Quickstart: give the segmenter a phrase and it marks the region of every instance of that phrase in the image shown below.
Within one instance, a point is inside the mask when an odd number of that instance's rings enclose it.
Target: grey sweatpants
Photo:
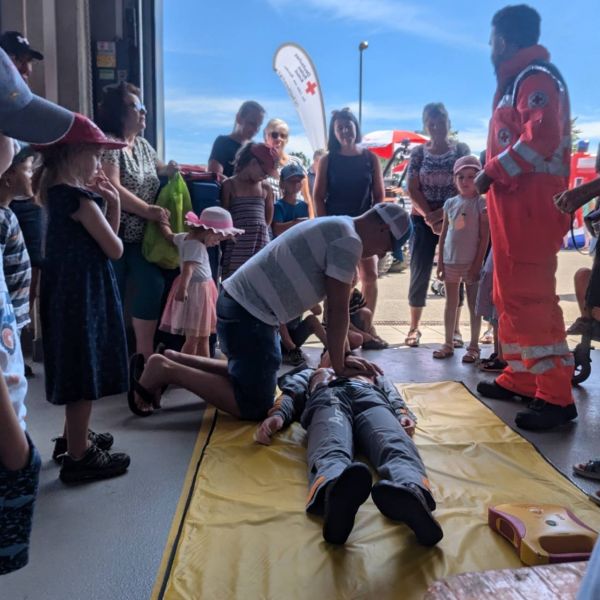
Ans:
[[[302,418],[302,425],[307,431],[308,448],[307,452],[308,464],[309,491],[308,511],[318,513],[322,511],[323,496],[317,492],[328,482],[338,477],[354,459],[355,445],[362,451],[377,471],[380,478],[398,485],[416,484],[429,495],[426,471],[415,444],[404,430],[388,398],[377,386],[356,380],[338,379],[333,385],[319,388],[309,396]]]

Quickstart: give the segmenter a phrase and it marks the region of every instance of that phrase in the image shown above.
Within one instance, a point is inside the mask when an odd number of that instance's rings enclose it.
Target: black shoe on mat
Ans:
[[[356,514],[360,505],[366,501],[371,491],[372,479],[370,470],[365,464],[356,462],[349,465],[340,476],[327,485],[325,493],[325,502],[323,536],[326,541],[333,544],[344,544],[353,528]]]
[[[88,439],[92,444],[105,451],[109,450],[112,446],[114,442],[113,436],[109,432],[101,433],[97,433],[91,430],[88,430]],[[52,455],[52,459],[56,462],[60,463],[63,455],[67,453],[68,449],[67,444],[67,440],[63,435],[52,439],[55,443],[54,449]]]
[[[130,463],[130,457],[124,453],[115,453],[111,454],[102,450],[95,445],[91,445],[80,460],[73,459],[69,454],[64,455],[60,472],[60,479],[65,483],[80,483],[103,479],[111,478],[125,473]]]
[[[519,398],[529,402],[533,401],[532,397],[525,396],[511,391],[497,384],[496,382],[481,381],[477,385],[477,392],[484,397],[501,400],[516,400]]]
[[[395,485],[388,481],[380,481],[373,486],[371,493],[373,501],[382,514],[392,520],[402,522],[412,529],[421,545],[428,546],[435,546],[443,537],[443,530],[432,514],[435,504],[432,498],[429,503],[424,493],[417,485]]]
[[[574,403],[563,407],[559,405],[549,403],[537,398],[530,403],[527,410],[517,413],[515,420],[516,425],[522,429],[536,431],[548,430],[565,424],[576,418],[578,413]]]

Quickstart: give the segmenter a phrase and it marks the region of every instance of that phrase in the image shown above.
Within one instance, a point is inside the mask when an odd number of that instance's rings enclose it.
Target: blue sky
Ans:
[[[169,0],[165,1],[164,38],[166,149],[167,158],[189,163],[206,164],[214,137],[231,131],[236,110],[244,99],[258,100],[267,110],[267,118],[278,117],[289,122],[291,135],[288,150],[311,151],[288,95],[272,67],[273,53],[283,42],[294,42],[304,47],[316,64],[324,97],[327,120],[332,109],[348,106],[358,110],[358,43],[366,39],[370,45],[364,53],[363,90],[363,133],[381,129],[421,129],[421,108],[429,101],[444,101],[449,111],[453,126],[474,151],[483,150],[495,83],[488,45],[491,16],[507,2],[388,0],[228,0],[201,3],[197,0]],[[562,70],[570,89],[572,112],[595,154],[600,135],[600,50],[597,38],[600,9],[597,0],[540,0],[528,2],[542,14],[542,42],[549,50],[556,65]]]

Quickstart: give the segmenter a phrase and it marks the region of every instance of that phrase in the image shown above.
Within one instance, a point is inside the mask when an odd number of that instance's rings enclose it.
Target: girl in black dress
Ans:
[[[99,168],[102,149],[123,147],[123,143],[110,141],[87,117],[76,115],[74,124],[64,138],[50,146],[40,147],[44,163],[36,173],[35,182],[48,213],[48,226],[45,249],[45,260],[42,272],[40,298],[47,401],[64,406],[66,415],[64,450],[60,479],[67,483],[107,478],[124,473],[129,465],[129,457],[123,453],[108,454],[113,441],[111,434],[96,434],[88,429],[93,400],[126,391],[128,386],[126,342],[121,303],[111,262],[121,256],[124,247],[117,234],[120,217],[119,194]]]

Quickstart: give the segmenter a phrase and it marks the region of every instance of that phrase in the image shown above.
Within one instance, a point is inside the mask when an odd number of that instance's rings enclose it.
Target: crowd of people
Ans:
[[[15,93],[3,95],[0,107],[0,246],[2,250],[0,380],[0,499],[24,499],[10,515],[10,535],[0,534],[0,548],[15,547],[13,554],[0,552],[0,574],[24,565],[40,458],[25,429],[25,370],[18,332],[29,323],[29,304],[39,295],[47,401],[65,407],[65,424],[55,441],[54,454],[64,483],[83,482],[123,475],[131,461],[126,453],[110,453],[114,437],[89,429],[94,400],[127,391],[130,411],[145,418],[160,408],[165,387],[178,384],[234,417],[260,422],[255,438],[262,443],[296,418],[308,430],[309,511],[324,515],[324,539],[339,544],[346,542],[359,507],[371,493],[382,514],[411,526],[421,544],[435,545],[444,534],[432,514],[435,503],[420,456],[411,439],[415,419],[377,365],[352,350],[384,350],[388,345],[376,332],[378,260],[390,253],[399,258],[408,239],[411,245],[408,346],[417,347],[427,291],[438,247],[436,273],[446,286],[445,341],[432,358],[449,359],[464,344],[458,323],[463,298],[466,294],[471,327],[463,363],[478,363],[481,316],[495,324],[496,352],[486,364],[506,366],[494,382],[479,382],[478,393],[496,399],[526,398],[530,405],[515,417],[518,428],[546,431],[577,417],[571,389],[573,367],[555,287],[556,258],[568,225],[566,213],[599,189],[567,192],[570,145],[569,101],[565,81],[539,43],[540,17],[536,11],[524,5],[499,10],[492,22],[492,56],[498,79],[487,150],[483,162],[452,136],[448,112],[441,102],[425,105],[422,123],[431,140],[412,149],[407,175],[413,215],[394,202],[386,201],[380,161],[361,145],[361,127],[349,108],[332,113],[327,149],[316,151],[310,170],[286,150],[290,127],[275,117],[266,123],[263,142],[254,142],[267,111],[255,101],[244,102],[236,114],[232,133],[216,138],[207,165],[221,180],[221,205],[185,215],[186,231],[175,231],[168,210],[155,205],[161,176],[177,177],[177,162],[163,163],[143,136],[147,114],[138,88],[127,82],[105,88],[95,123],[32,95],[27,86],[32,61],[43,59],[18,32],[7,32],[0,40],[0,86]],[[146,258],[142,243],[147,222],[156,222],[165,240],[179,251],[179,271],[168,273]],[[301,345],[314,333],[325,347],[319,369],[309,368]],[[382,479],[372,487],[370,471],[352,457],[354,436]],[[186,337],[181,349],[155,345],[158,329]],[[220,280],[215,284],[207,249],[221,245]],[[274,398],[282,359],[298,368],[279,382],[281,396]],[[600,461],[577,465],[579,474],[599,477]],[[209,356],[209,337],[216,333],[224,360]],[[597,309],[591,296],[585,319],[594,321]],[[44,252],[40,252],[42,217],[38,202],[44,207]],[[128,351],[126,311],[134,330]],[[35,211],[23,211],[24,196]],[[17,147],[9,137],[32,144]]]

